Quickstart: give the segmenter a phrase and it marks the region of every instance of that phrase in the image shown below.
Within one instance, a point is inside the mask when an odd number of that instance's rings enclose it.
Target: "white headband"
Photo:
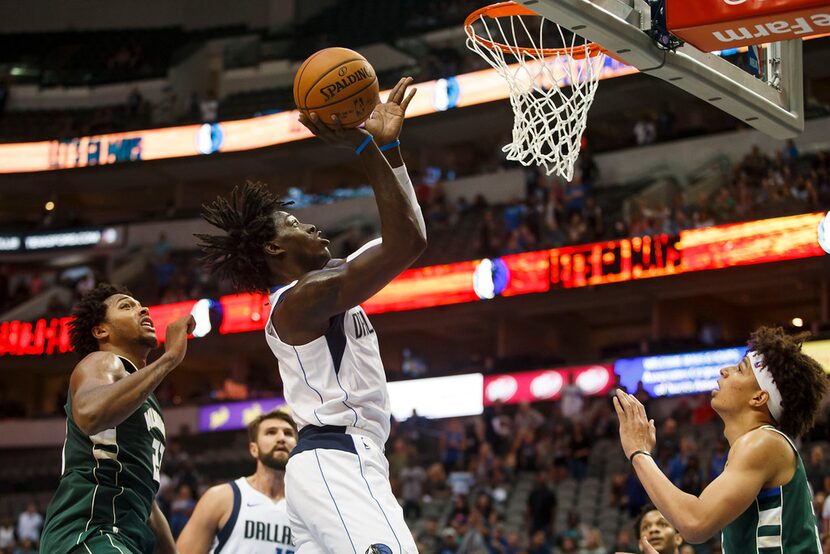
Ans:
[[[780,392],[774,382],[771,374],[766,368],[765,360],[762,354],[754,351],[748,351],[747,354],[750,364],[761,389],[767,392],[769,397],[767,405],[772,416],[775,421],[779,423],[782,410],[782,397]]]

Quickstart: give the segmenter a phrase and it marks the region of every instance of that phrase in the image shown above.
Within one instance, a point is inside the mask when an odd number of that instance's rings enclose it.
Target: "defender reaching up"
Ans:
[[[405,113],[415,91],[406,92],[412,78],[404,78],[393,88],[386,103],[378,105],[363,129],[343,129],[335,117],[332,131],[313,113],[300,121],[325,142],[354,151],[374,191],[381,222],[381,238],[371,242],[344,260],[333,260],[317,227],[302,223],[262,186],[249,184],[228,199],[220,198],[204,211],[205,220],[225,231],[226,235],[199,235],[209,269],[232,279],[242,291],[270,291],[271,315],[265,327],[266,340],[278,361],[286,399],[299,426],[299,440],[286,469],[286,500],[297,552],[389,552],[412,553],[418,552],[389,483],[388,466],[382,450],[390,430],[390,403],[376,335],[360,305],[416,261],[426,246],[425,224],[399,150],[399,137]]]
[[[673,485],[650,456],[656,441],[655,424],[647,419],[643,405],[632,395],[619,390],[613,400],[620,422],[621,443],[648,495],[667,520],[691,543],[703,542],[722,530],[722,547],[725,554],[748,552],[777,552],[805,554],[818,554],[822,551],[812,504],[812,496],[803,464],[792,439],[804,434],[812,427],[828,380],[818,362],[801,352],[803,337],[787,336],[781,328],[762,327],[751,335],[746,356],[737,365],[721,369],[718,388],[712,394],[711,405],[724,422],[724,434],[730,445],[727,468],[698,496],[685,493]]]
[[[158,344],[155,328],[148,311],[123,287],[100,284],[82,298],[72,313],[70,338],[74,351],[82,359],[72,372],[66,406],[67,421],[60,483],[48,509],[40,550],[44,554],[88,553],[92,552],[175,553],[176,549],[168,523],[155,501],[160,481],[160,467],[165,447],[165,428],[160,407],[153,393],[164,378],[183,361],[189,336],[196,324],[190,315],[167,326],[165,352],[155,362],[147,364],[147,356]]]

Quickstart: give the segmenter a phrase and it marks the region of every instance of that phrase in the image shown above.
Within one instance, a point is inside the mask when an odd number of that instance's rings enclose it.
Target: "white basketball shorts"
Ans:
[[[402,509],[391,491],[388,462],[381,448],[365,436],[346,434],[341,427],[307,428],[301,431],[299,441],[287,464],[285,482],[287,507],[297,554],[333,553],[338,554],[418,554],[415,542],[405,522]]]

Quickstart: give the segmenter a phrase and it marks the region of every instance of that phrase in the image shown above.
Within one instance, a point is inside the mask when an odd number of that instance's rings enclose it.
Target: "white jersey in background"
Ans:
[[[307,426],[323,427],[327,426],[346,427],[348,432],[368,436],[382,449],[389,435],[391,411],[384,370],[380,355],[377,336],[363,309],[357,306],[332,318],[330,325],[324,335],[300,346],[289,345],[280,340],[269,318],[265,331],[267,342],[279,362],[279,371],[284,387],[284,396],[300,431]],[[269,295],[272,313],[283,295],[296,285],[296,281],[275,290]]]
[[[225,525],[216,536],[210,554],[291,554],[295,552],[285,498],[275,502],[269,497],[253,488],[244,476],[243,477],[229,483],[233,490],[234,499],[233,510]]]

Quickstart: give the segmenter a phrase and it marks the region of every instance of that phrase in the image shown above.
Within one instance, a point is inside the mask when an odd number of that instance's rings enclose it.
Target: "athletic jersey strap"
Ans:
[[[214,554],[220,553],[229,539],[237,521],[240,510],[241,502],[241,493],[237,484],[233,481],[229,482],[233,492],[233,506],[231,515],[223,527],[217,535],[218,542],[214,551]]]

